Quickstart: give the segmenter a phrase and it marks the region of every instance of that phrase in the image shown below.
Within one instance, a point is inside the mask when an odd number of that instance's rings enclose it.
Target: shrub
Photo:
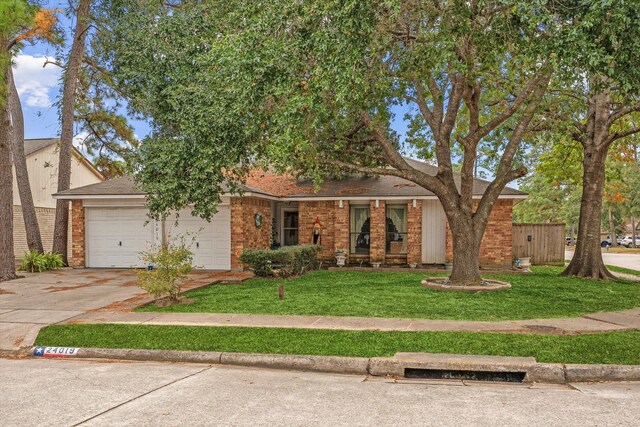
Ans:
[[[317,257],[321,247],[317,245],[298,245],[296,246],[287,246],[275,250],[267,249],[249,249],[244,251],[239,258],[242,263],[249,266],[256,276],[263,277],[277,275],[284,277],[303,274],[304,272],[318,268],[319,263]]]
[[[165,296],[174,302],[179,301],[182,285],[192,270],[193,254],[186,245],[183,238],[177,242],[156,246],[152,246],[150,250],[141,253],[141,258],[150,269],[138,271],[138,286],[158,298]]]
[[[21,270],[31,272],[44,272],[42,271],[57,269],[64,266],[64,262],[61,254],[51,252],[47,253],[40,253],[34,250],[26,251],[21,264]]]

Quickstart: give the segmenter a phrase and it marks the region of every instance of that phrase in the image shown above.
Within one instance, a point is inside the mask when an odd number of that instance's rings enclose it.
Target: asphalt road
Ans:
[[[640,383],[584,384],[569,386],[538,386],[420,382],[395,383],[390,380],[363,377],[199,365],[137,362],[124,363],[60,360],[0,360],[0,418],[2,426],[64,425],[118,426],[123,425],[150,426],[209,425],[348,426],[391,425],[556,426],[637,425],[640,414]]]
[[[612,265],[631,269],[640,270],[640,254],[611,253],[602,252],[602,254],[604,263],[608,265]],[[565,259],[570,260],[573,256],[574,253],[573,250],[565,250]]]

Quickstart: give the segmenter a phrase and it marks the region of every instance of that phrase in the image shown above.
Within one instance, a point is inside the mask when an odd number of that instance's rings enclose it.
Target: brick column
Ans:
[[[378,262],[383,263],[385,259],[386,245],[386,205],[384,201],[379,201],[378,207],[376,207],[376,202],[371,200],[370,205],[370,262],[374,263]]]
[[[72,232],[72,256],[70,262],[70,266],[73,267],[81,268],[85,266],[85,211],[82,200],[73,200],[71,204],[72,218],[72,222],[71,226]]]
[[[334,216],[335,220],[334,233],[334,246],[333,250],[340,249],[345,249],[348,254],[349,248],[349,215],[350,207],[348,201],[343,201],[343,205],[341,209],[339,201],[334,201]]]
[[[242,253],[244,249],[244,219],[242,202],[241,198],[236,197],[232,197],[230,210],[231,218],[231,266],[232,270],[237,270],[242,269],[242,264],[239,260],[239,257]]]
[[[413,207],[413,201],[409,201],[408,205],[407,236],[407,263],[421,264],[422,260],[422,201],[416,199],[416,208]]]
[[[298,240],[299,244],[309,244],[313,243],[313,230],[316,218],[321,222],[321,233],[319,243],[322,249],[320,255],[321,259],[332,260],[334,257],[334,235],[335,209],[334,202],[330,201],[312,201],[308,202],[299,202],[298,208],[299,214],[299,235]]]

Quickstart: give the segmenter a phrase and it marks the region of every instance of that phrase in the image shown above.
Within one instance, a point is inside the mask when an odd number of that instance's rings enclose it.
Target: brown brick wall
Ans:
[[[481,265],[491,265],[510,266],[512,262],[512,216],[513,200],[497,200],[491,214],[481,243],[480,254],[480,261]],[[451,232],[447,221],[446,246],[446,262],[452,262],[453,258],[453,252]],[[474,201],[474,210],[477,206],[479,201]]]
[[[371,200],[370,205],[370,260],[372,263],[385,261],[386,243],[386,203],[380,199],[378,207],[376,207],[376,202]]]
[[[407,236],[407,263],[412,264],[410,263],[420,264],[422,261],[422,201],[417,200],[415,209],[412,201],[408,203]]]
[[[343,206],[341,209],[340,206],[339,201],[334,201],[334,215],[335,219],[334,234],[334,249],[343,249],[346,251],[347,257],[349,252],[349,214],[350,206],[348,201],[343,201]]]
[[[320,256],[324,259],[330,260],[334,258],[334,237],[336,218],[336,205],[334,201],[313,201],[309,202],[299,202],[299,233],[298,240],[299,244],[309,244],[313,243],[313,227],[316,219],[319,219],[321,226],[321,233],[319,243],[322,247]]]
[[[70,261],[70,266],[75,267],[85,267],[85,210],[81,200],[73,200],[71,203],[71,217],[72,215],[71,225],[72,243],[71,245],[72,257]]]
[[[271,207],[271,202],[267,200],[248,197],[235,197],[231,199],[231,269],[241,269],[242,265],[238,258],[244,249],[255,248],[270,248],[272,214]],[[257,212],[262,213],[264,219],[263,224],[260,228],[255,226],[254,217]]]

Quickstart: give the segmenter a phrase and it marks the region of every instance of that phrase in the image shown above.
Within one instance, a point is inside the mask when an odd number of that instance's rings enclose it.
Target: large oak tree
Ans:
[[[556,21],[545,15],[546,10],[525,1],[306,1],[233,2],[213,1],[180,3],[115,1],[110,12],[113,19],[110,66],[117,79],[132,95],[132,107],[153,119],[154,133],[141,145],[139,179],[149,195],[149,205],[155,215],[193,203],[198,214],[210,216],[221,192],[221,183],[240,176],[260,160],[280,170],[311,176],[319,183],[326,174],[355,173],[399,176],[434,192],[442,202],[452,232],[454,262],[451,280],[459,285],[480,283],[479,248],[492,209],[505,185],[528,172],[514,160],[552,75],[554,58],[547,45]],[[492,180],[481,199],[474,201],[474,167],[478,150],[487,148],[499,154]],[[398,109],[405,111],[411,136],[402,142],[390,128]],[[437,162],[438,173],[431,176],[414,167],[402,156],[407,153]]]
[[[598,279],[609,279],[614,277],[606,268],[602,259],[600,244],[601,215],[605,185],[606,160],[612,145],[640,132],[640,126],[635,118],[640,112],[640,2],[612,0],[599,1],[561,0],[553,3],[554,12],[567,24],[570,31],[565,32],[558,47],[561,63],[556,81],[552,82],[554,99],[547,115],[550,135],[562,139],[571,138],[582,146],[582,195],[576,248],[573,258],[563,274]]]

